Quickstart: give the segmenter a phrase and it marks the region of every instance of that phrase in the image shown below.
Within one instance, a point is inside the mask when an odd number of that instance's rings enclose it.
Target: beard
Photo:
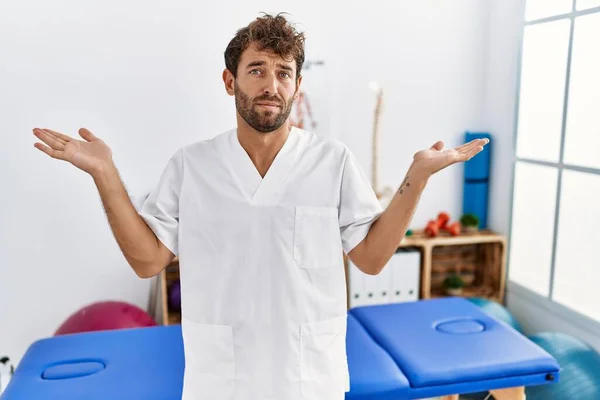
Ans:
[[[293,101],[293,97],[286,101],[282,100],[277,97],[262,96],[251,98],[239,88],[236,81],[234,85],[235,103],[237,111],[244,120],[254,129],[259,132],[264,133],[272,132],[278,129],[285,123],[291,112]],[[279,105],[278,111],[264,110],[260,110],[256,103],[266,101],[276,103]]]

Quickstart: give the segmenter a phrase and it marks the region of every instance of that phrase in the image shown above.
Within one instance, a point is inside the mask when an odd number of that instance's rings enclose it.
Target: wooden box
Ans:
[[[158,324],[164,325],[181,324],[181,312],[178,310],[174,310],[169,307],[168,295],[171,285],[172,285],[179,280],[179,262],[178,258],[175,258],[172,263],[168,266],[159,274],[154,278],[153,287],[151,291],[150,302],[150,313]]]
[[[422,254],[421,298],[428,299],[447,295],[443,286],[443,282],[447,276],[453,273],[459,274],[467,284],[460,295],[466,297],[482,297],[504,304],[506,252],[506,238],[487,229],[473,233],[462,233],[457,236],[452,236],[444,232],[433,238],[427,237],[422,231],[418,231],[402,240],[399,247],[413,247],[418,249]]]

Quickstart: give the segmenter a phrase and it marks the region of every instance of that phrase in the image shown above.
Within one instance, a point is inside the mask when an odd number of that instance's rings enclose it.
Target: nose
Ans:
[[[277,85],[278,83],[276,77],[272,74],[270,74],[265,80],[265,85],[263,91],[265,95],[272,96],[276,95],[278,90]]]

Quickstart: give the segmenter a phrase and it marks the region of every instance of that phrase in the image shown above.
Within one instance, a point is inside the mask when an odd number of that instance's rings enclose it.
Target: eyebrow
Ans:
[[[266,62],[264,61],[253,61],[248,64],[247,64],[246,68],[254,67],[258,66],[262,66],[266,65]],[[276,66],[284,70],[286,70],[292,72],[293,72],[293,68],[292,68],[289,66],[281,63],[277,63]]]

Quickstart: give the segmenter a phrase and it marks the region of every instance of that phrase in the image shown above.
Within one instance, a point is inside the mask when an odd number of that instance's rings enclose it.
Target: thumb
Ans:
[[[79,131],[80,136],[84,139],[89,142],[96,140],[98,140],[98,138],[87,129],[85,128],[80,128]]]
[[[437,150],[439,151],[443,149],[444,145],[445,144],[441,141],[439,141],[432,145],[431,150]]]

